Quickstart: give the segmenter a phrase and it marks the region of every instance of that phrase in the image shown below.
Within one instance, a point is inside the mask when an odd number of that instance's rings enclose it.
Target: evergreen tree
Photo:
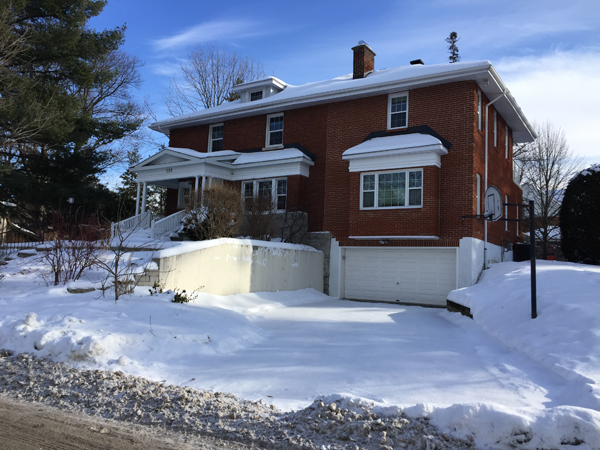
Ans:
[[[13,0],[10,4],[5,0],[0,0],[0,132],[0,200],[10,201],[35,221],[42,222],[49,211],[64,209],[67,196],[75,197],[75,205],[115,218],[115,195],[100,184],[98,177],[118,157],[110,144],[135,132],[143,121],[141,107],[135,102],[131,93],[141,82],[138,71],[140,62],[118,50],[124,40],[124,27],[101,31],[89,28],[88,21],[101,12],[107,1],[101,0]]]
[[[449,44],[448,51],[450,53],[449,60],[450,63],[455,63],[460,61],[459,50],[456,44],[459,39],[457,33],[453,31],[445,40]]]
[[[561,246],[563,253],[568,261],[600,265],[600,163],[581,172],[570,181],[565,192],[560,212]]]
[[[137,176],[128,168],[120,177],[121,184],[117,190],[117,194],[119,199],[119,215],[122,217],[130,217],[135,214],[135,210],[137,195]],[[147,209],[151,211],[154,216],[164,216],[166,201],[166,188],[158,186],[148,186],[147,191]],[[134,147],[128,151],[127,157],[129,168],[140,162],[142,158],[138,148]]]

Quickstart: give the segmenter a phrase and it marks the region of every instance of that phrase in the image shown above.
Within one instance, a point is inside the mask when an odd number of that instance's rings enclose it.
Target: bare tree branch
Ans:
[[[580,167],[582,162],[581,158],[575,157],[569,149],[564,132],[549,121],[541,125],[533,124],[538,137],[534,142],[525,144],[518,147],[513,155],[522,169],[521,180],[525,197],[534,201],[535,205],[537,236],[541,249],[541,257],[545,259],[547,255],[547,244],[558,232],[560,208],[564,191],[569,181]]]
[[[237,99],[231,90],[234,85],[262,78],[265,74],[262,64],[247,57],[242,57],[235,53],[228,53],[213,46],[204,48],[199,46],[188,55],[189,62],[181,67],[184,82],[180,84],[175,77],[171,82],[165,100],[170,114],[175,116],[217,106],[226,101],[231,101]]]

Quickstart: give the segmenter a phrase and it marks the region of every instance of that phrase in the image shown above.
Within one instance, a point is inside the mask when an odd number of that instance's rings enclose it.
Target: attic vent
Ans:
[[[424,63],[421,59],[418,59],[410,61],[410,65],[424,65]]]

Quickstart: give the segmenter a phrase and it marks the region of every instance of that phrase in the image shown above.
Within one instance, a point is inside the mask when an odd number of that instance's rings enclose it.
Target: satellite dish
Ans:
[[[494,186],[489,186],[485,193],[485,210],[484,214],[487,219],[493,221],[499,220],[502,216],[502,199],[501,194],[498,188]]]

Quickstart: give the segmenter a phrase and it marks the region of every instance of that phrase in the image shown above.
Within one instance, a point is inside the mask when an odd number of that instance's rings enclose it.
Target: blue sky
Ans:
[[[448,58],[446,38],[451,31],[456,31],[460,38],[458,45],[462,61],[488,60],[492,62],[531,122],[551,121],[563,129],[572,150],[583,157],[586,164],[600,163],[600,146],[595,132],[600,123],[600,0],[543,1],[533,0],[505,0],[501,2],[484,0],[360,1],[246,1],[230,0],[226,2],[183,0],[109,0],[105,10],[89,24],[97,30],[127,24],[125,51],[145,61],[142,71],[144,83],[137,95],[150,98],[159,119],[168,118],[163,98],[170,80],[179,73],[179,64],[185,62],[187,54],[197,45],[212,44],[254,58],[264,64],[265,71],[292,85],[327,79],[351,72],[353,46],[360,40],[366,41],[377,54],[375,62],[376,69],[400,66],[420,57],[427,64],[447,63]]]

